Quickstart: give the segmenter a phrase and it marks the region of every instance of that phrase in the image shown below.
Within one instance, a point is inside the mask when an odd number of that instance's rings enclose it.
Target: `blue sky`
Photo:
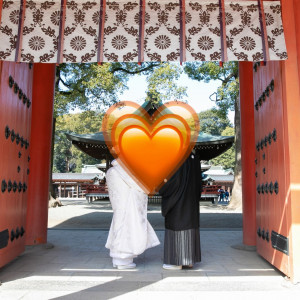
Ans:
[[[187,90],[188,98],[187,96],[188,103],[196,112],[200,112],[211,108],[215,106],[214,102],[209,99],[209,96],[215,92],[220,84],[220,81],[212,81],[208,83],[200,82],[193,80],[189,79],[187,75],[182,74],[179,81],[179,85],[183,86],[187,86]],[[124,101],[133,101],[137,103],[142,104],[146,97],[147,83],[144,76],[134,76],[129,80],[128,85],[129,89],[119,96],[119,100]],[[234,119],[234,113],[230,112],[228,116],[232,124]]]

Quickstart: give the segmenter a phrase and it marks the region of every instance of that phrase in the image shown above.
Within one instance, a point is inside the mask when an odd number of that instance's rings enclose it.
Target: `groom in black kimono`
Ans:
[[[192,152],[183,164],[171,178],[164,185],[159,192],[162,197],[162,214],[165,218],[165,230],[164,253],[164,263],[163,268],[168,269],[182,269],[182,266],[192,267],[197,262],[201,261],[200,239],[199,228],[199,202],[201,195],[201,170],[199,157]]]

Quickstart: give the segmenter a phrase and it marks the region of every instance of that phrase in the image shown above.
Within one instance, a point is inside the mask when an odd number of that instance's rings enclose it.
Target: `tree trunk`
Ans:
[[[240,124],[240,106],[238,96],[235,102],[235,146],[236,150],[235,155],[236,163],[235,161],[234,181],[231,200],[230,203],[229,208],[232,209],[241,209],[242,207],[242,179],[241,158],[241,134],[240,129],[241,131]]]
[[[54,189],[54,186],[52,182],[53,163],[54,159],[54,144],[55,134],[56,122],[56,118],[53,118],[52,135],[51,153],[51,163],[50,172],[49,191],[51,196],[55,199],[56,197]]]

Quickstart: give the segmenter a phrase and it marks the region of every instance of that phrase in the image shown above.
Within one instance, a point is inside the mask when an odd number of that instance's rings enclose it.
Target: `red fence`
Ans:
[[[221,190],[221,185],[206,185],[202,187],[202,195],[214,195],[219,194],[218,191],[220,188]]]
[[[86,184],[81,186],[82,191],[85,191],[85,194],[95,194],[108,193],[108,190],[106,185],[105,184],[95,185],[90,184]]]

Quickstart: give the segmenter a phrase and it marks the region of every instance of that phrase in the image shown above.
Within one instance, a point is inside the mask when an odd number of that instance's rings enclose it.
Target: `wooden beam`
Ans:
[[[20,5],[19,19],[18,30],[17,40],[15,56],[15,60],[16,62],[20,62],[21,57],[21,53],[23,36],[23,32],[25,16],[26,6],[26,0],[21,0]]]
[[[57,63],[59,64],[63,62],[63,57],[64,39],[65,22],[66,16],[66,6],[67,0],[61,0],[61,4],[60,19],[59,31],[58,42],[57,59]]]

